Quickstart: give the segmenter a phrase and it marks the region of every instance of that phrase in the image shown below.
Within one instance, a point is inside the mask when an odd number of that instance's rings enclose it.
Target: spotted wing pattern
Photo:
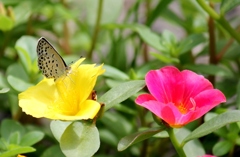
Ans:
[[[43,37],[41,37],[38,41],[37,48],[38,62],[38,66],[41,71],[46,78],[54,78],[54,80],[55,80],[61,76],[63,75],[67,75],[70,69],[70,67],[68,67],[62,58],[51,44]]]

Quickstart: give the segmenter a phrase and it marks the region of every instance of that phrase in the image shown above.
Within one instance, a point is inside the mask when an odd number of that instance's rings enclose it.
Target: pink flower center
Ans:
[[[188,104],[184,103],[181,103],[183,102],[179,103],[179,105],[177,107],[179,111],[183,114],[185,114],[189,111],[194,111],[196,108],[196,103],[193,98],[190,98],[190,102],[192,103],[186,103]]]
[[[179,106],[178,104],[178,108],[179,110],[182,114],[186,114],[187,112],[187,110],[186,105],[181,102]]]

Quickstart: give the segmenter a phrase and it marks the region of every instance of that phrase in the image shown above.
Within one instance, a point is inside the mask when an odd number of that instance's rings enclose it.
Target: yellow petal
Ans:
[[[45,79],[35,86],[30,88],[24,92],[19,95],[19,104],[23,111],[35,117],[45,117],[51,119],[68,120],[87,119],[91,119],[95,117],[98,112],[100,108],[100,104],[98,102],[91,100],[87,100],[92,91],[95,85],[98,76],[102,74],[105,70],[102,69],[102,65],[95,67],[95,64],[89,64],[79,65],[85,59],[80,59],[70,67],[72,68],[67,75],[59,78],[55,81],[55,83],[53,79]]]
[[[74,116],[67,116],[63,114],[57,114],[55,115],[55,119],[68,120],[85,119],[93,119],[97,114],[101,107],[101,106],[98,102],[91,100],[86,100],[85,102],[81,104],[81,108],[78,113]]]
[[[40,83],[35,86],[29,88],[25,91],[19,94],[19,105],[26,114],[29,114],[37,118],[44,117],[44,116],[54,102],[53,102],[58,96],[59,98],[57,89],[53,87],[55,87],[53,79],[43,79]]]

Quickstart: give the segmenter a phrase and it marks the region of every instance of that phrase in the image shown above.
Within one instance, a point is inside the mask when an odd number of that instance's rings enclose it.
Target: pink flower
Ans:
[[[176,68],[172,66],[167,66],[157,70],[152,70],[147,73],[145,79],[147,87],[151,94],[143,94],[138,96],[136,100],[137,104],[146,108],[159,117],[167,123],[172,127],[181,127],[199,118],[207,112],[219,104],[227,101],[224,95],[220,90],[214,89],[211,83],[201,75],[199,75],[191,71],[187,70],[180,71]]]

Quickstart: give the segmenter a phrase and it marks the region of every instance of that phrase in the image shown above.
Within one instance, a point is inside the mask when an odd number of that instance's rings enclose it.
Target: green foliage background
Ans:
[[[42,35],[49,40],[63,57],[67,64],[71,64],[82,56],[88,60],[84,63],[104,63],[105,73],[98,81],[96,88],[99,96],[123,82],[134,80],[143,80],[146,72],[152,69],[158,69],[166,65],[173,65],[182,70],[189,69],[205,76],[219,89],[226,95],[228,102],[219,106],[203,118],[188,125],[182,130],[181,135],[192,130],[207,120],[229,109],[239,109],[240,105],[240,85],[239,81],[240,61],[239,8],[240,0],[211,0],[207,1],[201,0],[130,0],[40,0],[0,0],[0,108],[1,128],[0,157],[13,152],[4,156],[13,156],[17,153],[26,153],[28,157],[35,156],[48,157],[46,156],[58,157],[63,156],[57,142],[51,133],[49,126],[49,120],[33,118],[22,113],[18,105],[18,94],[39,82],[43,77],[37,68],[36,47],[37,41]],[[94,156],[98,157],[137,156],[177,156],[169,139],[162,133],[134,145],[123,151],[117,151],[118,143],[121,138],[132,133],[157,126],[149,112],[133,103],[138,93],[119,104],[112,104],[106,109],[110,109],[97,122],[101,143],[100,148]],[[233,123],[215,131],[197,141],[188,150],[202,151],[219,156],[239,156],[240,151],[239,123]],[[26,136],[30,137],[26,143]]]

